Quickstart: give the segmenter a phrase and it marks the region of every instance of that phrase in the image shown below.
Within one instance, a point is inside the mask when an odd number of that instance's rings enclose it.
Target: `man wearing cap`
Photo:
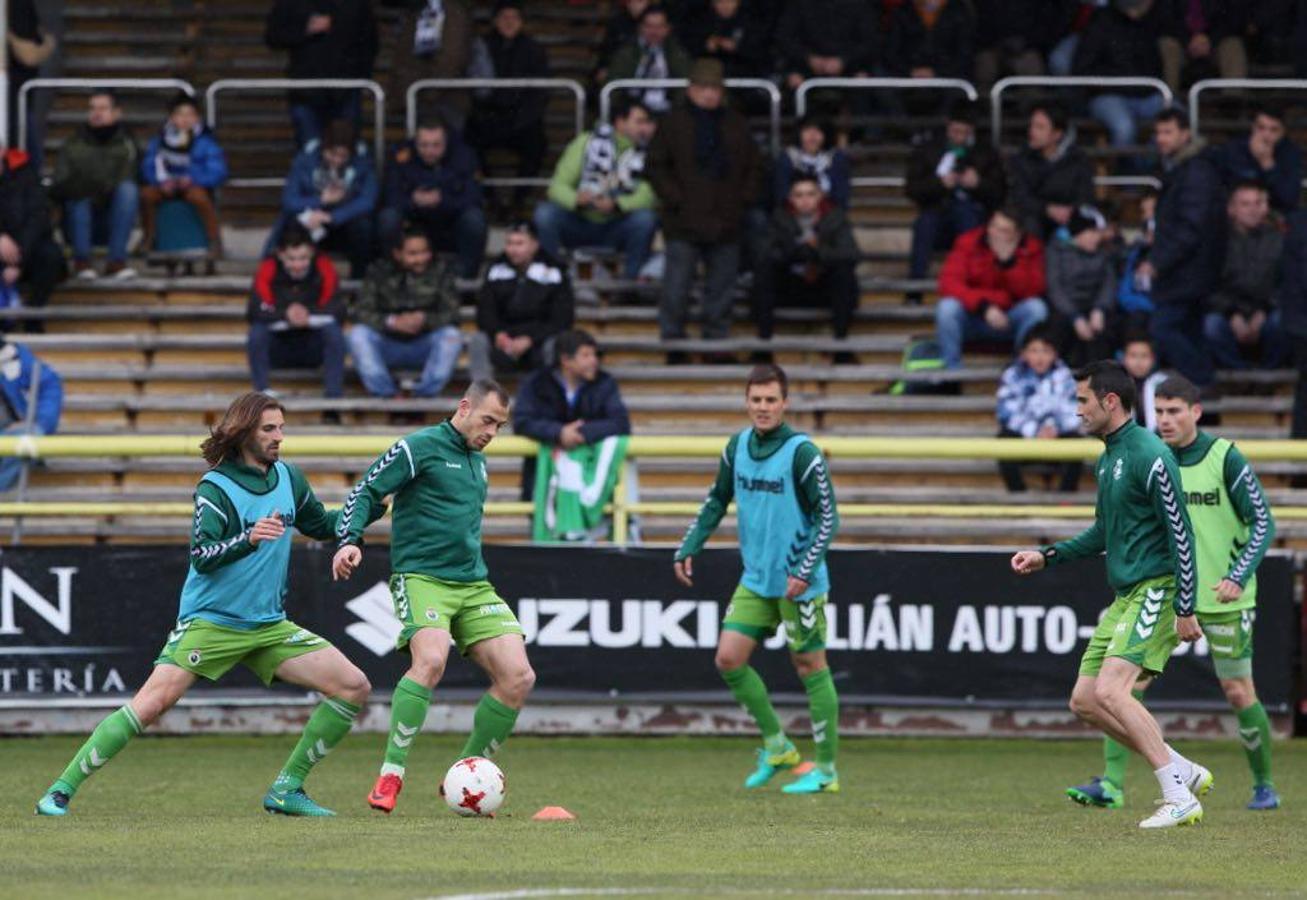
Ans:
[[[1092,361],[1110,357],[1114,348],[1112,319],[1114,310],[1116,281],[1114,263],[1103,242],[1107,222],[1099,211],[1091,206],[1079,206],[1074,209],[1066,227],[1067,235],[1053,234],[1046,249],[1046,295],[1050,308],[1054,341],[1059,354],[1074,368]]]
[[[660,335],[666,340],[684,339],[690,288],[700,259],[706,267],[706,283],[703,296],[703,337],[710,339],[725,338],[729,332],[732,293],[739,265],[739,243],[743,215],[757,193],[761,168],[758,152],[749,134],[745,117],[726,105],[721,61],[702,58],[693,64],[685,97],[660,123],[648,155],[647,174],[660,200],[666,247],[666,266],[659,318]]]

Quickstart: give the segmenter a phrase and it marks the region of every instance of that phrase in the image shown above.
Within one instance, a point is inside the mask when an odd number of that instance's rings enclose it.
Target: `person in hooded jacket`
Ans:
[[[182,93],[170,102],[167,119],[159,133],[150,140],[142,161],[140,174],[143,185],[140,191],[143,239],[141,244],[148,248],[154,245],[158,207],[166,199],[182,199],[194,208],[204,227],[211,257],[220,256],[221,239],[219,222],[213,194],[228,178],[228,169],[224,151],[213,134],[203,123],[196,100]]]

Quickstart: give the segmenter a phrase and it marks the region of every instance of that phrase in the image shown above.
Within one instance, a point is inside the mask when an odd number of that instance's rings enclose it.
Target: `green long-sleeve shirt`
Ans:
[[[421,574],[448,581],[466,583],[485,580],[487,572],[481,549],[482,514],[487,492],[487,476],[484,453],[472,450],[448,419],[436,426],[422,429],[400,440],[374,462],[349,494],[341,511],[337,534],[341,546],[359,543],[366,524],[387,495],[393,495],[391,550],[392,572],[399,574]]]
[[[1175,456],[1159,437],[1130,420],[1106,437],[1106,448],[1096,464],[1098,489],[1094,524],[1079,535],[1043,549],[1049,566],[1106,552],[1109,583],[1117,593],[1124,593],[1142,580],[1172,574],[1178,587],[1173,605],[1178,616],[1192,615],[1196,606],[1196,560],[1193,532],[1187,511]]]
[[[803,512],[829,527],[814,528],[795,557],[799,561],[788,574],[807,581],[825,558],[838,527],[839,516],[824,457],[819,448],[810,441],[805,441],[795,451],[792,470],[800,507]],[[697,555],[725,515],[735,493],[734,462],[738,447],[739,434],[731,438],[723,452],[716,478],[696,518],[687,532],[674,557],[678,560]],[[783,424],[771,431],[761,434],[754,429],[749,435],[748,452],[754,460],[766,459],[778,451],[797,432],[788,425]],[[822,491],[821,484],[827,485],[827,490]]]
[[[615,132],[612,137],[617,152],[610,171],[602,185],[602,192],[614,199],[616,210],[609,216],[591,208],[580,210],[581,215],[592,221],[604,222],[641,209],[654,209],[656,198],[652,188],[642,172],[643,165],[633,166],[633,161],[644,154],[627,138]],[[592,130],[577,135],[566,147],[556,166],[548,187],[547,196],[550,201],[569,211],[577,211],[577,195],[584,175],[588,147],[595,134]]]

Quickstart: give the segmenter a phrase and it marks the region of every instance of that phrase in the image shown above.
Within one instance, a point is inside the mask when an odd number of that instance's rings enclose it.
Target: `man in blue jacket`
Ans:
[[[41,362],[24,346],[10,342],[0,334],[0,433],[11,436],[27,434],[52,434],[57,428],[62,406],[63,391],[61,379],[53,369]],[[23,458],[0,458],[0,492],[8,490],[18,479],[24,464]],[[34,410],[29,406],[35,400]]]
[[[443,120],[436,118],[418,124],[414,137],[394,147],[387,161],[381,205],[377,225],[382,249],[387,252],[397,245],[406,221],[422,228],[437,251],[456,251],[458,258],[458,275],[470,279],[476,277],[485,253],[487,230],[481,186],[476,179],[477,160],[475,154]]]
[[[1227,191],[1243,181],[1259,181],[1266,185],[1272,209],[1286,215],[1298,208],[1303,169],[1302,153],[1287,135],[1284,111],[1276,106],[1264,104],[1256,108],[1248,137],[1234,136],[1222,149],[1220,160],[1223,179]]]
[[[219,257],[221,236],[212,193],[228,179],[228,168],[224,152],[214,136],[204,125],[196,101],[188,95],[180,94],[169,103],[168,117],[159,133],[149,141],[141,166],[142,187],[140,193],[143,237],[142,246],[153,249],[156,232],[157,207],[166,199],[180,199],[192,206],[203,224],[211,256]]]
[[[322,139],[310,141],[294,160],[283,190],[281,214],[264,249],[264,257],[273,254],[281,230],[289,221],[297,220],[307,229],[319,248],[343,252],[350,261],[351,277],[357,279],[362,277],[372,256],[372,214],[378,200],[378,186],[373,164],[365,145],[357,140],[353,125],[340,119],[329,125]]]

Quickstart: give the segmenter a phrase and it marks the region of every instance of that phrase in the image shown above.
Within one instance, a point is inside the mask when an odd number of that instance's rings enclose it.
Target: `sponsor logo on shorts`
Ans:
[[[202,657],[201,652],[197,650],[192,650],[187,657],[189,664],[194,665],[200,664]]]
[[[425,615],[428,620],[434,622],[439,619],[439,612],[434,609],[428,609],[425,611]]]
[[[492,615],[510,613],[509,607],[504,603],[497,603],[495,604],[489,604],[481,606],[479,611],[481,615]]]
[[[1212,635],[1232,637],[1236,635],[1237,631],[1235,625],[1209,624],[1204,627],[1204,632],[1210,636]]]
[[[284,641],[285,644],[294,644],[303,643],[310,644],[315,643],[321,640],[317,635],[305,629],[299,629]]]

